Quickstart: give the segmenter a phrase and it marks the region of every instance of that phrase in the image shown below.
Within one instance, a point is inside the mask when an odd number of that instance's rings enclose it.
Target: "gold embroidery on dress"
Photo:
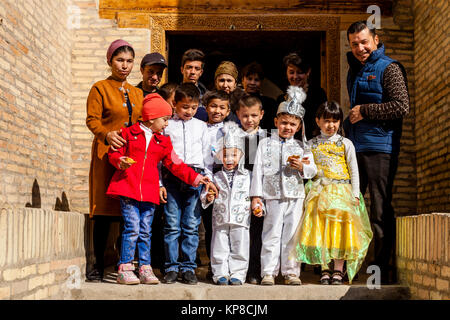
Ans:
[[[317,141],[312,147],[312,151],[317,168],[318,172],[322,172],[326,178],[338,180],[349,180],[350,177],[345,157],[345,146],[342,142],[338,144],[334,142],[321,142]]]

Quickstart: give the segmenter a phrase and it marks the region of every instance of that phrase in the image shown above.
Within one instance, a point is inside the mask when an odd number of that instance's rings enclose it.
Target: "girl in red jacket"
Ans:
[[[120,149],[110,148],[108,154],[110,163],[118,169],[113,176],[107,191],[107,195],[120,198],[121,210],[124,221],[117,282],[123,284],[157,284],[160,280],[154,275],[151,265],[150,251],[151,243],[151,227],[155,206],[159,204],[159,176],[157,166],[160,161],[176,176],[186,183],[195,186],[208,183],[209,179],[197,173],[181,161],[173,150],[171,140],[160,133],[168,124],[168,120],[172,114],[172,108],[162,97],[155,93],[147,95],[143,102],[142,117],[143,121],[121,130],[121,137],[127,142]],[[137,245],[139,255],[139,280],[134,273],[134,267],[132,263]]]

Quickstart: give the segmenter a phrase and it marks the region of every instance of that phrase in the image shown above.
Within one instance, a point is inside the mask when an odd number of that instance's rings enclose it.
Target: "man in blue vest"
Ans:
[[[355,145],[359,169],[361,194],[365,194],[368,186],[370,194],[370,218],[374,236],[374,259],[371,263],[379,266],[381,270],[381,284],[395,283],[396,276],[394,255],[395,243],[395,217],[394,210],[391,204],[393,183],[398,165],[398,158],[402,128],[402,118],[409,113],[409,99],[405,69],[399,62],[392,59],[384,54],[384,46],[380,41],[374,29],[369,29],[365,21],[360,21],[352,24],[347,31],[348,40],[352,51],[347,53],[348,62],[350,67],[347,79],[347,85],[351,106],[349,116],[344,123],[344,128],[347,136]]]

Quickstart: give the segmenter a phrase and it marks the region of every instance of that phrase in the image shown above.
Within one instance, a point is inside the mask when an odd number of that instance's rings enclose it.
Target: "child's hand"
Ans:
[[[129,168],[129,167],[133,164],[126,159],[130,159],[128,157],[124,156],[122,157],[120,157],[120,161],[119,166],[120,169],[125,170]]]
[[[251,199],[253,200],[252,201],[251,206],[253,214],[257,217],[261,217],[262,215],[262,211],[263,205],[262,201],[260,197],[255,197]]]
[[[159,194],[161,203],[167,203],[167,192],[165,187],[160,187]]]
[[[209,203],[213,201],[214,201],[215,197],[215,194],[209,193],[208,193],[206,197],[207,202]]]
[[[210,182],[206,185],[206,189],[208,193],[208,196],[211,195],[213,196],[213,199],[218,197],[218,195],[219,193],[217,188],[214,183]],[[213,200],[208,200],[209,202]]]
[[[303,158],[302,160],[295,158],[291,158],[289,162],[289,166],[294,169],[299,170],[297,171],[303,172]]]
[[[304,157],[301,159],[293,157],[291,158],[292,157],[288,158],[289,162],[289,165],[293,168],[303,173],[303,166],[304,164],[309,165],[310,163],[310,161],[308,157]]]
[[[203,184],[207,185],[210,181],[210,179],[206,176],[202,176],[201,174],[201,179],[199,180],[199,184]]]
[[[311,164],[310,163],[309,157],[303,157],[301,160],[302,163],[307,165]]]

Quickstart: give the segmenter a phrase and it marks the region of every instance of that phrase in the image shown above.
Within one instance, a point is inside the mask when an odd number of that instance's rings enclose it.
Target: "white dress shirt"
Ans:
[[[151,129],[147,127],[142,123],[140,123],[140,128],[144,131],[146,142],[146,151],[147,151],[149,144],[153,135],[153,133]]]
[[[212,172],[213,168],[214,162],[219,163],[221,162],[215,158],[219,148],[219,141],[223,138],[224,134],[223,128],[225,123],[221,122],[212,124],[207,123],[207,132],[209,144],[209,151],[207,156],[204,160],[205,162],[205,166],[207,166],[208,170]]]
[[[212,174],[205,164],[204,159],[207,159],[210,149],[208,132],[206,123],[193,117],[187,121],[181,119],[175,114],[173,118],[168,120],[168,125],[164,131],[164,135],[170,137],[175,152],[180,159],[186,164],[190,166],[205,169],[205,174],[212,180]]]

